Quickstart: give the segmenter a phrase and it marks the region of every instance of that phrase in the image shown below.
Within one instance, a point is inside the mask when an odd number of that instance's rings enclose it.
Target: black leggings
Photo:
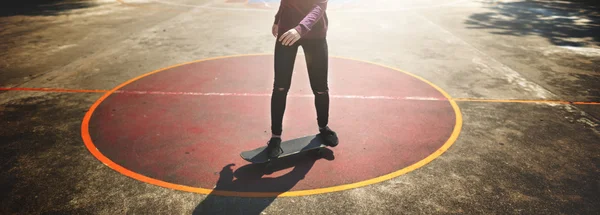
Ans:
[[[272,121],[271,128],[273,135],[281,135],[282,131],[282,123],[285,110],[287,96],[290,87],[295,60],[299,46],[302,46],[305,56],[312,91],[315,96],[315,104],[317,115],[318,127],[327,127],[329,115],[328,73],[328,48],[326,39],[301,39],[291,46],[284,46],[278,40],[275,46],[275,54],[274,63],[275,75],[274,84],[271,101],[271,119]]]

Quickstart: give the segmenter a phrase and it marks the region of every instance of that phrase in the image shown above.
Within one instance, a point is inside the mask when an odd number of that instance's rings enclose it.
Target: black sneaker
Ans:
[[[280,146],[282,140],[279,138],[274,137],[269,140],[268,145],[266,149],[268,157],[271,158],[275,158],[282,154],[283,152],[283,151]]]
[[[328,127],[324,127],[326,128],[320,129],[320,134],[319,134],[324,141],[324,144],[330,146],[330,147],[334,147],[338,145],[339,141],[336,132],[335,132]]]

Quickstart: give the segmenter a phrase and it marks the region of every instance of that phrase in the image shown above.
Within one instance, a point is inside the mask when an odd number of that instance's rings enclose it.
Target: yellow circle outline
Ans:
[[[115,163],[103,155],[94,145],[89,134],[89,122],[94,111],[102,102],[117,90],[131,83],[147,76],[173,68],[189,64],[212,60],[238,57],[249,56],[273,55],[271,54],[241,54],[208,58],[175,65],[153,71],[129,80],[123,83],[107,92],[90,107],[83,119],[81,127],[82,138],[87,149],[98,159],[107,166],[122,174],[140,181],[167,188],[195,193],[225,196],[246,197],[283,197],[302,196],[327,193],[341,191],[365,186],[377,183],[391,179],[415,170],[425,165],[441,155],[451,147],[458,137],[462,128],[462,114],[457,104],[444,90],[432,83],[418,76],[395,68],[372,62],[344,57],[329,56],[334,58],[345,59],[362,62],[379,66],[398,71],[420,80],[433,87],[447,98],[454,110],[456,117],[455,125],[452,133],[448,140],[437,150],[422,160],[409,166],[394,172],[374,178],[349,184],[339,185],[331,187],[305,190],[282,192],[248,192],[222,191],[182,185],[166,182],[145,176],[125,168]]]

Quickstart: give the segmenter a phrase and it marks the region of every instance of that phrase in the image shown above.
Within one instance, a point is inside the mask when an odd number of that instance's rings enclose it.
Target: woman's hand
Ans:
[[[279,41],[282,42],[283,45],[291,46],[292,45],[300,39],[301,37],[298,31],[297,30],[292,28],[293,29],[291,29],[283,34],[280,38]]]
[[[276,24],[275,23],[272,27],[272,33],[274,37],[277,37],[278,31],[278,25]]]

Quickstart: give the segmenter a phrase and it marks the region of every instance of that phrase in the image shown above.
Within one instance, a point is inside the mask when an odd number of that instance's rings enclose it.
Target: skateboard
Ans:
[[[316,155],[321,156],[323,155],[323,148],[328,146],[322,143],[324,142],[318,134],[316,135],[311,135],[299,138],[286,141],[282,141],[281,146],[283,153],[276,158],[269,158],[266,151],[267,145],[249,151],[245,151],[240,154],[243,159],[249,162],[258,164],[263,163],[269,163],[274,160],[296,154],[312,150],[316,150]]]

